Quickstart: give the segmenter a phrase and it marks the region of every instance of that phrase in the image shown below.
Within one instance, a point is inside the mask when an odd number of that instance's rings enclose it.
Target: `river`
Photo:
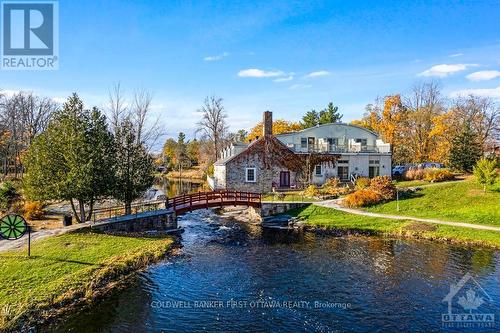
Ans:
[[[438,332],[443,330],[442,314],[447,314],[447,303],[442,301],[450,290],[450,285],[459,281],[468,271],[482,288],[481,290],[471,278],[453,300],[453,313],[494,313],[497,327],[500,307],[500,253],[487,249],[471,249],[466,247],[426,241],[388,239],[369,237],[343,238],[304,233],[262,229],[259,225],[236,221],[229,216],[219,216],[210,211],[199,211],[181,217],[179,222],[184,229],[181,254],[148,268],[129,288],[110,297],[88,311],[83,311],[67,320],[57,329],[61,332],[237,332]],[[483,302],[476,310],[463,310],[457,302],[469,290],[473,290]],[[494,332],[491,328],[477,328],[488,324],[474,323],[474,328],[455,330],[459,332]]]

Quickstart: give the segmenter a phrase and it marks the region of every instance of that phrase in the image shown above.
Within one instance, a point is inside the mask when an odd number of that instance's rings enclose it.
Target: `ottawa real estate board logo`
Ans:
[[[466,273],[458,282],[450,285],[450,291],[442,301],[447,303],[448,307],[448,312],[442,315],[442,326],[446,328],[495,328],[495,316],[494,311],[491,307],[492,299],[488,294],[470,273]]]
[[[1,5],[1,61],[0,66],[2,70],[54,70],[58,69],[59,60],[58,11],[58,1],[12,1],[2,0]]]

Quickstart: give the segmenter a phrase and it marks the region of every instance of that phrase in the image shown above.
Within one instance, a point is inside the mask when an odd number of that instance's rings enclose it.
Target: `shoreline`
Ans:
[[[422,240],[442,243],[443,244],[448,244],[471,247],[472,246],[478,246],[490,249],[500,250],[500,245],[497,245],[482,241],[476,240],[463,240],[451,237],[444,237],[430,234],[426,235],[419,231],[410,231],[410,230],[395,232],[383,232],[373,229],[342,228],[330,227],[322,227],[309,225],[305,225],[302,231],[313,233],[317,235],[343,238],[358,237],[374,237],[387,239]]]
[[[55,295],[41,304],[23,304],[24,309],[12,319],[0,323],[0,332],[11,332],[28,331],[32,329],[43,332],[48,331],[73,313],[87,309],[107,297],[128,287],[129,283],[150,266],[156,264],[165,259],[176,255],[182,246],[178,237],[162,236],[158,238],[164,240],[163,245],[159,245],[155,248],[149,248],[134,252],[130,258],[123,255],[113,256],[105,260],[108,261],[91,270],[82,285],[70,288],[62,293]]]

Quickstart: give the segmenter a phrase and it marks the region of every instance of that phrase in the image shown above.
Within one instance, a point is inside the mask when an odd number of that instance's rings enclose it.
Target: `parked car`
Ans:
[[[402,176],[407,169],[407,167],[406,166],[398,165],[396,166],[394,166],[392,170],[392,175],[395,176]]]
[[[430,162],[425,162],[418,165],[418,167],[422,169],[431,168],[444,168],[444,165],[440,163]]]

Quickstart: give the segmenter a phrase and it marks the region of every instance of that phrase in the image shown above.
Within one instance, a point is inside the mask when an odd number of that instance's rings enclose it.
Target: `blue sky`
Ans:
[[[224,98],[231,129],[249,128],[259,120],[263,111],[272,110],[275,118],[298,120],[304,112],[313,108],[320,110],[331,100],[338,106],[346,122],[361,117],[365,105],[379,96],[407,92],[413,84],[425,80],[439,80],[445,96],[452,96],[458,93],[474,92],[500,100],[500,1],[261,1],[85,1],[63,0],[59,2],[60,36],[60,63],[58,71],[0,72],[0,88],[7,90],[29,90],[61,100],[76,90],[88,105],[106,106],[108,88],[119,81],[127,94],[142,88],[152,91],[154,112],[160,116],[168,136],[176,136],[181,129],[191,138],[199,115],[196,111],[208,94]]]

